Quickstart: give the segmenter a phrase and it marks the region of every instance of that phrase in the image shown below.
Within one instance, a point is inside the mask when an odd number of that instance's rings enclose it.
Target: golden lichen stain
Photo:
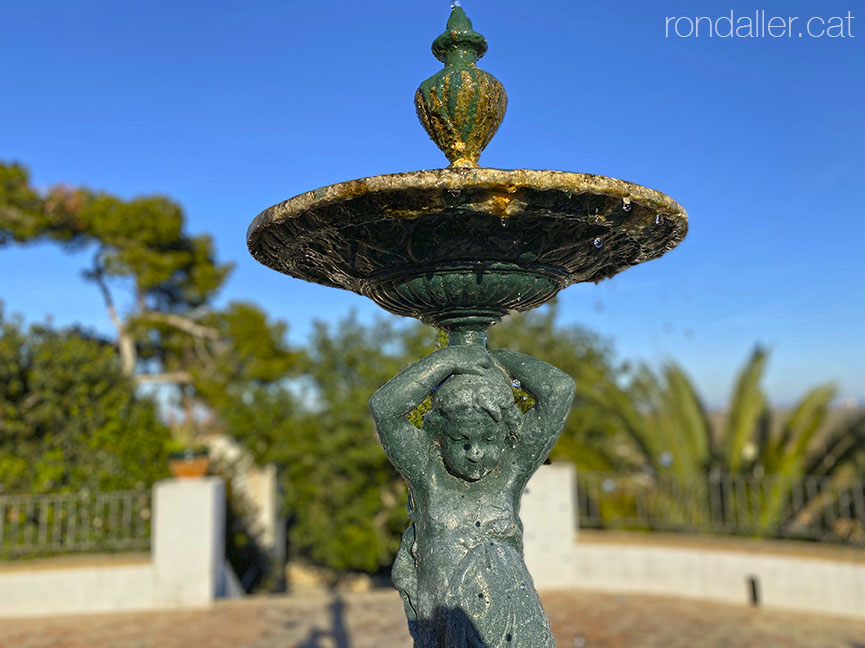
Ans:
[[[515,184],[510,184],[505,187],[505,193],[498,192],[492,195],[487,202],[488,208],[491,213],[502,218],[507,218],[525,208],[526,202],[514,199],[518,188]]]
[[[504,117],[507,101],[504,89],[498,81],[472,64],[468,68],[444,75],[425,93],[418,89],[415,95],[415,103],[419,120],[431,138],[445,155],[454,167],[475,167],[483,150],[492,138]]]
[[[512,196],[505,194],[497,194],[492,196],[488,202],[490,212],[502,218],[507,217],[507,211],[513,199]]]

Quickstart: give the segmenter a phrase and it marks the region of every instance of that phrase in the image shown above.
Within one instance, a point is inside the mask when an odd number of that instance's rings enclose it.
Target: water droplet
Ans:
[[[672,466],[674,458],[672,453],[669,451],[665,451],[661,453],[659,458],[659,462],[662,466],[667,467]]]
[[[513,388],[518,389],[521,387],[521,383],[518,379],[514,378],[512,381],[512,384]]]
[[[508,225],[508,218],[503,218],[500,218],[500,222],[501,226],[506,228]]]
[[[595,247],[600,249],[603,245],[603,240],[599,237],[594,239],[593,243]]]
[[[627,197],[623,199],[623,207],[624,211],[630,211],[631,209],[631,198]]]
[[[659,214],[657,214],[655,220],[655,224],[657,225],[662,223],[663,221],[663,217]]]
[[[596,216],[599,212],[599,209],[597,208],[594,209],[594,213]]]
[[[521,583],[520,585],[520,589],[522,590],[526,590],[527,588],[525,583]]]

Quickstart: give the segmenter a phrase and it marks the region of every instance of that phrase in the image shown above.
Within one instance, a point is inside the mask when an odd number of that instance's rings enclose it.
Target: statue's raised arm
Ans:
[[[407,415],[415,409],[444,381],[453,375],[484,375],[493,366],[489,354],[481,348],[464,347],[458,348],[448,346],[437,350],[403,370],[373,394],[370,400],[370,407],[380,439],[389,459],[410,484],[415,483],[426,467],[429,456],[430,441],[427,431],[417,428],[407,419]]]
[[[519,382],[520,386],[534,398],[536,404],[525,413],[519,441],[520,448],[516,455],[518,459],[516,479],[525,483],[549,455],[561,432],[572,403],[575,392],[575,384],[570,376],[549,364],[531,356],[507,350],[492,350],[491,355],[496,363],[500,365],[511,378]]]

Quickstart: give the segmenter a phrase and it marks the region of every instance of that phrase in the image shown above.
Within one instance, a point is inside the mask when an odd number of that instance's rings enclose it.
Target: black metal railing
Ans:
[[[68,553],[147,550],[150,546],[151,490],[134,490],[130,491],[21,495],[0,495],[0,558],[10,558]]]
[[[582,471],[577,475],[580,527],[594,528],[716,534],[826,541],[865,546],[865,481],[852,478],[847,479],[819,477],[791,478],[773,475],[758,477],[717,474],[689,476],[609,473]]]

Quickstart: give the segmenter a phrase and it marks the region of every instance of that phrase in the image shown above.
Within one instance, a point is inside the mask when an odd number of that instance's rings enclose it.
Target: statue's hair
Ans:
[[[424,427],[438,437],[444,430],[446,414],[465,408],[474,406],[485,411],[497,422],[504,421],[511,444],[518,442],[522,414],[515,404],[512,388],[502,372],[491,372],[483,376],[460,374],[451,376],[440,384],[431,396],[433,409],[425,416]]]

